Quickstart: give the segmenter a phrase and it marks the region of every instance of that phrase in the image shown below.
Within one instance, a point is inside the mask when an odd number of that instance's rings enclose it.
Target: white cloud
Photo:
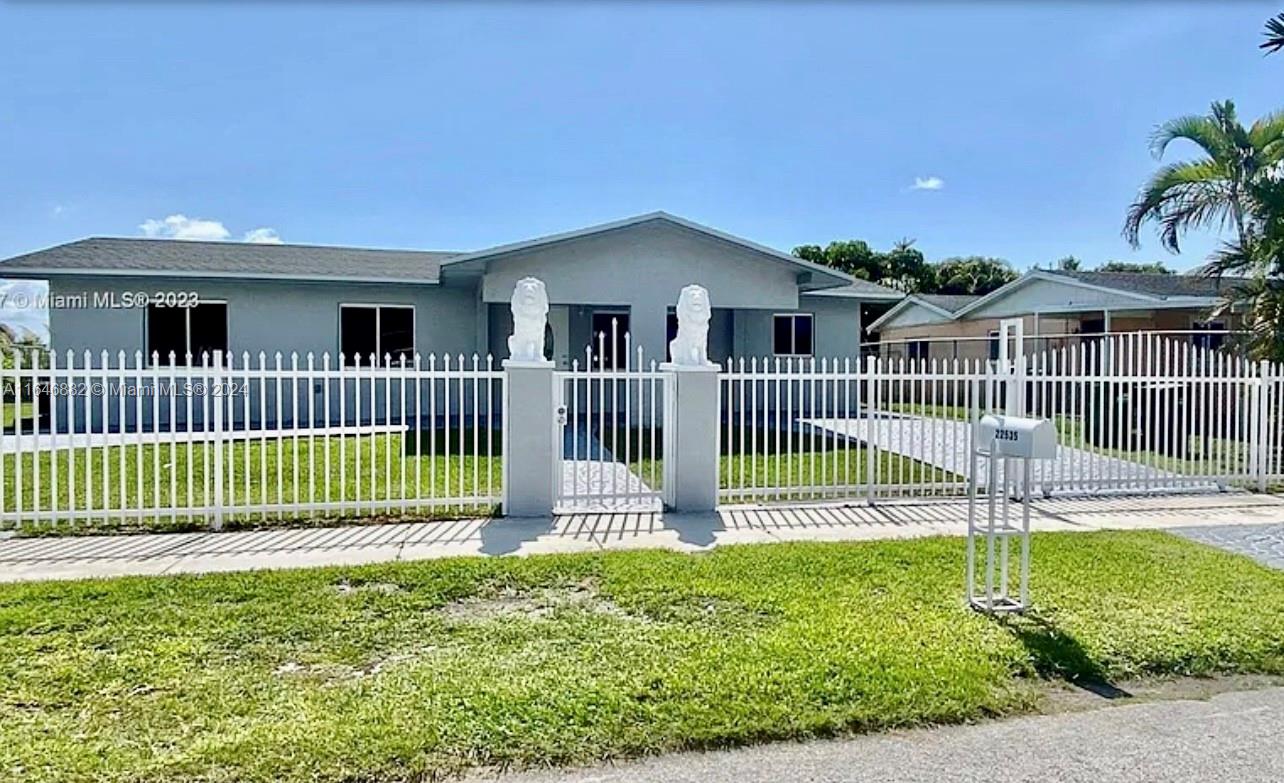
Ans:
[[[945,185],[944,180],[939,177],[933,176],[926,177],[916,177],[914,184],[910,190],[918,190],[935,191],[943,189]]]
[[[196,218],[190,218],[182,214],[173,214],[161,220],[149,219],[140,224],[139,228],[146,237],[191,240],[220,241],[230,238],[230,233],[222,222]]]
[[[20,336],[24,332],[32,332],[46,342],[49,336],[48,315],[44,300],[47,292],[47,285],[44,281],[22,280],[0,280],[0,323],[6,326]]]
[[[281,244],[283,241],[275,229],[268,227],[262,227],[251,230],[245,233],[242,241],[249,243],[264,244]]]

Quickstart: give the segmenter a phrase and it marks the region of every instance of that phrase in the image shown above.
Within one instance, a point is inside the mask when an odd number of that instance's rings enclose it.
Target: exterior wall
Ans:
[[[860,355],[861,329],[861,302],[849,298],[804,296],[800,296],[799,307],[770,310],[737,310],[732,356],[745,357],[773,357],[773,315],[777,313],[799,312],[813,314],[813,355],[817,358],[850,358],[857,361]]]
[[[341,303],[400,304],[415,306],[416,349],[422,354],[485,352],[486,334],[479,331],[478,305],[475,289],[440,286],[374,284],[207,280],[185,278],[59,277],[49,279],[51,296],[98,292],[123,293],[137,291],[194,291],[203,299],[227,301],[229,349],[236,354],[266,352],[270,357],[279,350],[287,360],[291,352],[317,354],[330,353],[334,362],[339,350],[339,307]],[[51,344],[56,351],[128,352],[146,350],[145,309],[50,309]]]
[[[1115,310],[1147,308],[1146,302],[1126,295],[1065,283],[1040,279],[1036,279],[968,314],[970,318],[1008,318],[1038,312],[1063,312],[1068,309],[1108,309]]]
[[[521,252],[491,261],[483,277],[482,297],[488,304],[509,302],[516,280],[530,275],[545,281],[551,303],[626,308],[630,313],[633,340],[644,347],[647,356],[663,357],[667,346],[667,315],[683,286],[694,283],[707,287],[714,308],[731,309],[753,308],[795,310],[799,305],[797,268],[767,260],[749,250],[669,224],[646,224]],[[571,316],[571,345],[583,345],[588,337],[588,327],[577,329],[574,307]]]
[[[880,330],[882,356],[901,357],[908,355],[905,341],[930,340],[928,359],[987,359],[989,355],[989,333],[999,329],[1000,318],[977,318],[950,322],[899,328],[884,328]],[[1159,310],[1132,310],[1121,313],[1111,312],[1110,333],[1125,333],[1145,331],[1189,331],[1207,319],[1207,313],[1198,309],[1163,309]],[[1099,311],[1069,316],[1040,316],[1036,319],[1032,314],[1023,317],[1028,351],[1083,342],[1081,337],[1050,337],[1032,342],[1032,338],[1050,335],[1077,335],[1083,332],[1083,320],[1102,320],[1103,313]],[[1232,319],[1219,319],[1227,322],[1227,328],[1234,329],[1237,323]]]

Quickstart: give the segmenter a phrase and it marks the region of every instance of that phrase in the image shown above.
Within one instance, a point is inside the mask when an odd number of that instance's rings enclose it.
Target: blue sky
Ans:
[[[1284,106],[1284,54],[1265,59],[1255,45],[1278,4],[936,3],[909,7],[865,3],[460,4],[228,3],[38,3],[0,4],[0,257],[86,236],[183,233],[286,241],[436,249],[473,249],[661,208],[776,247],[860,237],[880,247],[910,236],[930,258],[969,254],[1000,255],[1021,269],[1071,253],[1091,264],[1114,258],[1194,266],[1214,244],[1212,237],[1194,238],[1181,258],[1169,258],[1151,237],[1135,252],[1118,236],[1124,209],[1154,164],[1145,142],[1155,123],[1233,97],[1246,120]]]

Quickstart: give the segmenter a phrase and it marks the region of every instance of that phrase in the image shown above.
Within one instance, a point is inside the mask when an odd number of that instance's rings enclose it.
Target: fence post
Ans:
[[[539,517],[551,514],[554,506],[554,486],[562,478],[555,474],[561,463],[554,448],[562,446],[555,438],[556,425],[554,410],[556,404],[554,364],[551,360],[519,361],[508,359],[503,362],[506,377],[504,385],[502,462],[503,468],[503,513],[515,517]]]
[[[700,366],[666,363],[659,366],[671,377],[672,405],[666,411],[671,418],[666,420],[666,429],[672,428],[672,435],[666,435],[666,450],[664,456],[666,477],[666,494],[677,512],[708,512],[716,510],[718,503],[719,477],[719,367],[715,365]]]
[[[213,517],[210,528],[216,532],[223,528],[224,503],[224,459],[225,427],[223,407],[224,380],[223,373],[223,352],[217,349],[213,354],[213,364],[210,370],[209,385],[206,391],[210,396],[212,408],[213,488]]]
[[[866,472],[866,503],[871,506],[875,504],[875,490],[877,474],[878,449],[877,440],[879,436],[875,429],[877,422],[877,371],[879,359],[876,355],[867,356],[866,369],[866,434],[865,462]]]
[[[1258,365],[1258,371],[1252,391],[1252,420],[1250,430],[1250,436],[1252,440],[1252,463],[1258,492],[1264,493],[1267,488],[1267,468],[1269,461],[1267,450],[1268,418],[1268,389],[1267,380],[1269,373],[1269,363],[1263,359]]]

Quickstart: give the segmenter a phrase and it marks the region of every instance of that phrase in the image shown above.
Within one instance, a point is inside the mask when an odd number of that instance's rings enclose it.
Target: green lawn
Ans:
[[[1284,673],[1284,573],[1156,532],[1040,534],[1034,538],[1033,598],[1039,612],[1031,619],[1001,621],[974,614],[962,606],[962,539],[724,547],[701,555],[648,551],[514,558],[471,559],[308,570],[0,586],[0,778],[28,781],[416,781],[468,767],[578,763],[671,751],[981,718],[1027,710],[1038,704],[1045,677],[1090,680],[1173,674]]]
[[[30,419],[34,416],[34,406],[30,403],[22,403],[21,406],[13,402],[0,402],[0,430],[10,428],[15,426],[16,420],[15,414],[20,411],[24,422]],[[24,424],[24,428],[31,425]]]
[[[502,472],[498,434],[488,450],[485,433],[479,434],[476,456],[471,431],[465,431],[463,457],[453,431],[449,458],[444,456],[446,442],[439,431],[434,461],[428,437],[424,438],[417,458],[413,436],[383,435],[357,437],[299,438],[297,458],[293,438],[228,442],[224,447],[225,469],[232,473],[224,488],[226,504],[294,502],[297,485],[299,503],[361,500],[360,507],[341,512],[228,513],[224,520],[229,527],[306,519],[329,519],[386,514],[382,501],[401,498],[404,468],[406,498],[482,496],[500,492]],[[70,532],[104,528],[190,529],[206,527],[207,520],[199,514],[156,517],[155,511],[201,506],[212,495],[213,446],[163,443],[119,446],[38,452],[40,481],[36,483],[36,456],[29,451],[21,457],[22,509],[32,510],[37,485],[40,489],[39,508],[48,509],[56,498],[59,508],[66,511],[74,500],[70,478],[73,458],[75,475],[74,505],[78,509],[120,508],[122,496],[128,509],[143,508],[141,518],[125,522],[95,518],[64,524],[34,524],[29,532]],[[18,508],[18,456],[3,455],[4,511]],[[493,514],[493,505],[425,506],[415,517]],[[59,478],[56,497],[51,476],[56,459]],[[140,472],[143,490],[138,491]]]

